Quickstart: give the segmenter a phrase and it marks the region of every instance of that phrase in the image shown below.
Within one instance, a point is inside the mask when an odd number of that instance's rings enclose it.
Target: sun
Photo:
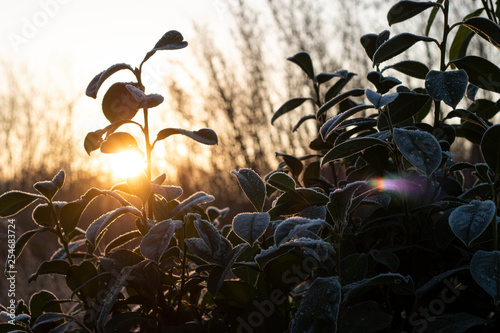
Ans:
[[[135,176],[144,171],[146,164],[143,157],[139,152],[135,151],[126,151],[121,153],[112,154],[110,157],[110,164],[111,170],[114,176],[121,179]]]

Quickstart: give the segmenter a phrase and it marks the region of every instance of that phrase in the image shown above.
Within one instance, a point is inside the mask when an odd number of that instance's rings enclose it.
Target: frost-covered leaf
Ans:
[[[369,89],[368,90],[367,88],[365,93],[369,101],[373,104],[375,108],[380,109],[393,101],[397,98],[399,94],[397,93],[390,94],[386,95],[382,95],[376,92]]]
[[[196,206],[213,201],[214,197],[203,192],[197,192],[186,199],[174,208],[171,212],[171,217],[175,218],[186,213]]]
[[[280,172],[276,172],[272,174],[271,174],[267,180],[267,184],[275,188],[284,192],[291,191],[295,190],[296,184],[293,178],[286,174],[287,173]]]
[[[484,160],[493,171],[496,175],[500,175],[500,123],[489,128],[483,135],[481,142],[481,150]]]
[[[394,128],[394,140],[400,151],[407,160],[414,166],[422,172],[428,175],[432,174],[437,169],[441,163],[442,157],[442,153],[440,145],[434,136],[426,132],[418,130],[414,131],[398,128]]]
[[[181,134],[190,138],[200,143],[207,145],[218,145],[218,139],[217,135],[213,130],[205,128],[195,131],[191,131],[182,129],[174,128],[165,128],[158,133],[155,141],[159,141],[164,139],[172,135],[177,134]]]
[[[387,66],[381,70],[383,72],[388,69],[393,69],[398,71],[409,76],[419,79],[425,79],[429,70],[430,70],[428,66],[420,62],[411,60],[405,60],[395,64]]]
[[[155,54],[156,51],[163,50],[175,50],[185,48],[188,44],[188,42],[184,41],[181,33],[175,30],[171,30],[166,32],[155,45],[153,49],[147,53],[143,61],[144,62],[148,60],[151,56]]]
[[[320,117],[333,107],[350,97],[355,97],[364,95],[365,91],[362,89],[356,88],[343,93],[330,99],[330,100],[321,106],[316,113],[316,117],[318,118]]]
[[[327,152],[324,156],[321,162],[321,165],[325,165],[325,164],[339,159],[348,157],[358,153],[368,148],[378,145],[384,146],[391,150],[390,144],[385,141],[376,138],[364,137],[357,137],[348,140],[342,143],[337,145]]]
[[[469,204],[458,207],[449,215],[449,224],[453,232],[465,245],[470,246],[471,242],[480,236],[490,224],[496,213],[496,206],[494,202],[490,200],[485,201],[473,200]]]
[[[414,286],[413,281],[409,275],[406,277],[398,273],[387,273],[383,274],[380,274],[370,278],[363,279],[363,280],[346,285],[343,288],[343,292],[345,300],[354,298],[363,295],[367,290],[370,287],[383,285],[388,286],[395,292],[401,294],[413,294],[414,290]]]
[[[464,97],[469,79],[465,70],[451,71],[444,72],[431,70],[427,75],[425,81],[425,87],[429,95],[435,100],[442,101],[454,109],[462,99]]]
[[[140,108],[152,108],[157,106],[163,102],[164,100],[163,96],[162,96],[158,94],[150,94],[146,95],[143,91],[133,85],[129,84],[125,86],[135,99],[137,103],[137,107]]]
[[[211,270],[207,284],[207,289],[214,297],[222,286],[226,277],[231,270],[234,262],[240,255],[249,245],[245,243],[239,245],[233,249],[232,253],[232,257],[230,261],[223,267],[217,266]]]
[[[166,220],[157,223],[153,226],[143,238],[140,244],[140,249],[142,254],[147,258],[154,261],[158,262],[163,254],[167,249],[174,235],[175,229],[175,224],[170,220]]]
[[[123,63],[119,63],[111,66],[107,69],[96,75],[92,80],[87,87],[86,91],[86,95],[93,98],[97,98],[97,93],[103,82],[110,76],[116,72],[123,69],[128,69],[133,72],[132,66]]]
[[[374,84],[377,90],[377,93],[381,94],[385,94],[392,88],[402,83],[401,81],[393,77],[387,77],[383,76],[381,72],[375,71],[373,71],[367,74],[367,78],[370,82]]]
[[[267,229],[270,222],[270,218],[269,214],[264,212],[265,213],[242,213],[235,216],[232,223],[233,230],[236,235],[246,242],[252,247],[258,239],[262,236]]]
[[[236,176],[239,184],[242,190],[258,212],[262,212],[265,200],[266,195],[266,191],[265,184],[260,176],[254,171],[250,169],[241,169],[237,171],[231,171],[232,174]]]
[[[43,199],[42,195],[38,195],[20,191],[8,191],[10,192],[3,193],[0,197],[0,217],[8,217],[13,215],[17,213],[25,208],[34,201],[38,199]]]
[[[329,225],[322,219],[312,219],[300,217],[293,217],[280,222],[276,228],[274,234],[274,238],[275,244],[279,246],[283,243],[288,241],[293,238],[303,238],[320,239],[318,233],[321,227]]]
[[[284,103],[274,114],[271,120],[271,124],[275,124],[274,123],[278,118],[302,105],[305,101],[309,100],[314,101],[312,98],[293,98]]]
[[[172,200],[176,199],[182,195],[183,191],[181,187],[173,186],[162,186],[155,184],[151,183],[151,190],[152,192],[161,196],[168,202],[172,201]]]
[[[337,276],[333,277],[320,277],[316,278],[303,299],[292,321],[291,328],[291,332],[315,333],[328,332],[337,332],[337,322],[341,297],[341,285]]]
[[[493,297],[495,304],[500,303],[500,251],[488,251],[478,250],[471,259],[470,270],[472,276],[478,285],[482,287],[487,293]]]

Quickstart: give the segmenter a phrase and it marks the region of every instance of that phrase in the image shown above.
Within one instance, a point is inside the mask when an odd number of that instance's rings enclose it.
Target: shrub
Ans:
[[[45,230],[55,235],[62,247],[29,278],[30,282],[45,274],[63,274],[73,297],[61,300],[48,290],[33,294],[28,304],[19,299],[11,317],[7,306],[4,313],[20,331],[124,332],[138,330],[148,332],[262,332],[279,331],[302,332],[377,332],[381,331],[446,332],[488,332],[498,330],[500,276],[497,220],[500,186],[500,126],[490,122],[499,110],[498,102],[474,96],[481,89],[500,94],[500,68],[483,58],[466,54],[470,39],[476,35],[499,48],[500,40],[499,16],[490,2],[451,27],[448,21],[450,0],[434,2],[398,1],[387,15],[390,26],[430,11],[426,36],[404,33],[391,37],[388,31],[361,36],[361,43],[376,69],[366,76],[374,88],[342,91],[354,74],[346,70],[316,74],[309,54],[303,51],[289,58],[310,78],[315,96],[289,99],[274,115],[272,122],[306,102],[313,102],[316,113],[302,117],[296,128],[308,121],[315,121],[319,132],[309,145],[314,154],[298,157],[278,152],[279,168],[262,177],[250,169],[232,171],[241,188],[256,210],[235,215],[231,225],[218,227],[218,218],[226,212],[213,207],[201,208],[214,198],[201,191],[180,202],[181,188],[162,185],[166,176],[151,177],[151,152],[157,142],[178,133],[204,144],[217,144],[217,135],[211,130],[163,129],[151,144],[148,126],[148,109],[162,103],[162,96],[145,93],[141,81],[141,66],[158,50],[183,48],[187,44],[178,32],[168,32],[146,56],[138,69],[118,63],[93,78],[86,94],[95,98],[102,82],[118,70],[132,70],[138,81],[113,84],[103,98],[103,112],[112,124],[87,135],[84,149],[106,153],[141,149],[133,135],[117,131],[122,124],[138,125],[145,137],[146,173],[105,191],[93,188],[72,203],[52,200],[64,183],[63,170],[51,180],[34,184],[38,194],[12,191],[0,196],[0,215],[8,218],[35,201],[42,201],[33,211],[33,219],[40,227],[19,237],[5,265],[17,259],[32,236]],[[440,70],[432,70],[417,60],[403,60],[380,69],[381,65],[420,42],[435,44],[441,51]],[[121,206],[93,221],[85,231],[79,227],[80,217],[90,202],[100,196],[113,196]],[[451,151],[458,136],[480,146],[485,163],[456,162]],[[102,238],[108,226],[123,214],[136,217],[136,228],[103,245]],[[422,87],[410,90],[397,79],[383,74],[390,69],[420,80]],[[441,41],[427,35],[437,14],[443,15],[444,28]],[[474,186],[465,188],[464,171],[472,171]],[[139,198],[142,203],[138,208],[128,202],[123,193]],[[139,108],[144,110],[144,125],[132,120]],[[140,246],[132,250],[123,245],[140,238]],[[465,109],[457,107],[466,95],[472,103]],[[446,46],[454,29],[458,29],[450,48]],[[272,207],[264,210],[266,200],[272,200]],[[4,332],[12,328],[12,324],[2,324]],[[60,303],[72,305],[64,312]],[[459,118],[459,123],[449,123],[452,118]]]

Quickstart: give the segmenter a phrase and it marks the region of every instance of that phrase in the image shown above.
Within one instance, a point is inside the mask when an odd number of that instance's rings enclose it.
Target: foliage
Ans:
[[[39,227],[20,236],[12,253],[16,261],[31,238],[45,230],[57,237],[62,248],[40,266],[28,281],[47,274],[63,275],[72,294],[70,299],[59,299],[49,291],[36,292],[27,303],[19,299],[12,319],[17,330],[31,332],[111,332],[116,331],[245,332],[364,332],[395,331],[488,332],[498,330],[500,277],[497,218],[500,193],[500,126],[490,122],[499,110],[498,101],[474,98],[480,89],[498,93],[498,67],[484,58],[466,54],[470,38],[477,35],[498,48],[500,35],[499,16],[491,2],[483,1],[485,17],[470,15],[455,24],[448,23],[451,0],[432,2],[399,1],[391,8],[387,17],[390,26],[419,15],[429,15],[428,31],[439,12],[444,22],[441,39],[404,32],[391,38],[388,31],[361,36],[361,43],[376,69],[367,75],[371,88],[343,90],[355,74],[345,70],[317,74],[308,52],[300,52],[287,59],[299,66],[311,82],[313,96],[291,98],[273,114],[272,123],[308,102],[313,105],[315,113],[303,116],[295,128],[315,120],[318,130],[309,147],[316,153],[300,156],[278,153],[279,168],[262,177],[249,168],[231,172],[256,211],[237,214],[231,225],[221,226],[217,221],[226,211],[204,206],[214,198],[200,191],[180,202],[181,188],[163,184],[166,176],[151,177],[151,152],[158,142],[178,133],[203,144],[218,144],[217,135],[211,129],[190,130],[167,128],[160,131],[154,141],[149,140],[148,111],[164,100],[159,94],[146,94],[141,81],[142,66],[156,51],[179,49],[187,45],[178,31],[170,31],[148,52],[138,68],[117,63],[96,76],[89,85],[86,94],[95,99],[103,82],[119,70],[131,70],[137,82],[113,84],[103,97],[103,113],[112,124],[88,134],[83,145],[88,153],[100,149],[103,154],[135,149],[146,156],[146,173],[106,190],[92,188],[73,202],[53,201],[64,184],[63,170],[51,180],[35,183],[36,194],[11,190],[0,197],[0,216],[9,217],[37,201],[32,217]],[[381,69],[380,65],[402,55],[416,43],[434,44],[441,51],[440,68],[433,69],[417,60],[403,60]],[[480,147],[485,163],[456,162],[451,151],[459,136]],[[107,195],[120,203],[82,229],[81,216],[93,200]],[[107,242],[104,236],[111,223],[126,215],[134,216],[136,229]],[[419,80],[422,87],[411,90],[395,78],[383,75],[388,69]],[[138,126],[144,135],[144,148],[130,133],[117,131],[124,123]],[[467,170],[475,180],[473,187],[464,187]],[[142,108],[144,123],[132,120]],[[131,205],[126,195],[135,196],[141,204]],[[454,29],[458,29],[450,49],[447,45]],[[126,247],[133,239],[141,242],[136,248]],[[465,94],[472,104],[462,109]],[[14,326],[2,324],[0,330],[7,331]],[[67,303],[72,306],[65,312],[60,305]]]

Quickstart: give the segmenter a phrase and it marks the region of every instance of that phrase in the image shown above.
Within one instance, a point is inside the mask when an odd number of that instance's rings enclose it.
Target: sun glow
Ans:
[[[121,153],[111,154],[110,157],[110,167],[112,172],[115,177],[119,178],[123,178],[132,177],[137,175],[145,169],[146,165],[143,156],[139,152],[135,151],[126,151]]]

